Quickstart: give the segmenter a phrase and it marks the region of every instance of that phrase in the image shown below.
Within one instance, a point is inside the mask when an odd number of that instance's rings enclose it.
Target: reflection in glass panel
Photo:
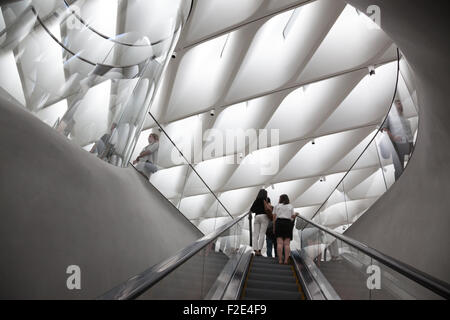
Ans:
[[[216,239],[160,281],[138,298],[141,299],[155,299],[159,300],[166,299],[183,299],[200,300],[212,295],[213,287],[226,266],[233,270],[235,269],[239,260],[236,257],[242,245],[248,242],[248,235],[243,230],[245,221],[241,221],[225,231]]]
[[[379,197],[385,192],[400,178],[412,156],[417,135],[418,125],[418,106],[415,87],[409,67],[405,59],[401,56],[399,66],[398,83],[392,105],[380,126],[349,154],[350,158],[345,160],[349,160],[354,157],[354,162],[348,161],[349,169],[342,180],[312,217],[313,221],[322,225],[327,226],[339,232],[343,232],[368,210]],[[347,222],[338,223],[334,221],[345,214]],[[342,202],[337,201],[338,198],[343,198]]]
[[[7,5],[8,17],[5,31],[0,42],[0,49],[13,50],[22,82],[26,108],[45,119],[47,123],[76,143],[114,165],[127,166],[143,125],[157,86],[185,22],[191,6],[192,0],[177,0],[173,1],[153,0],[146,1],[102,0],[79,1],[59,0],[47,1],[27,0]],[[53,107],[63,101],[68,106],[65,110]]]

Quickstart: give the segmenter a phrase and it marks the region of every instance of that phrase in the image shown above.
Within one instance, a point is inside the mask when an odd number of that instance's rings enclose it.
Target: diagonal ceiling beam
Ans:
[[[396,57],[395,59],[390,59],[386,61],[380,61],[377,63],[373,64],[373,60],[362,66],[350,69],[340,72],[322,77],[309,81],[294,84],[290,84],[282,87],[278,89],[269,91],[259,94],[243,98],[226,104],[215,106],[215,109],[224,109],[231,106],[251,100],[263,97],[269,95],[299,88],[308,85],[313,84],[325,80],[329,79],[349,73],[366,69],[370,66],[373,65],[377,67],[390,63],[397,61]],[[197,115],[207,112],[209,110],[204,110],[202,111],[190,113],[184,116],[171,119],[167,119],[166,123],[173,122],[185,119]],[[155,125],[144,129],[145,130],[157,127]]]
[[[252,23],[272,17],[284,12],[289,11],[298,7],[317,1],[318,0],[309,0],[305,1],[303,0],[296,3],[287,7],[282,8],[261,16],[255,18],[251,18],[241,23],[237,24],[225,29],[202,38],[197,41],[182,45],[183,46],[177,50],[179,51],[184,51],[196,46],[200,44],[221,36],[228,33],[241,28]],[[191,20],[189,24],[185,28],[184,30],[188,30],[192,20]]]

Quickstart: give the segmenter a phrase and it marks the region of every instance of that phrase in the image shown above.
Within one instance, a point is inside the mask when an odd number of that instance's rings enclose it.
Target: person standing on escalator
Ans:
[[[274,257],[272,256],[277,257],[276,240],[275,234],[273,230],[274,230],[273,225],[273,221],[270,221],[266,232],[266,241],[267,253],[267,257],[271,258]],[[274,256],[273,254],[274,252]]]
[[[278,260],[279,264],[288,264],[288,260],[290,255],[290,242],[293,238],[293,230],[294,224],[293,222],[298,215],[298,213],[295,213],[293,207],[290,203],[289,197],[285,194],[280,196],[279,203],[273,210],[274,227],[274,231],[277,241],[277,252]],[[284,263],[283,260],[283,248],[284,250]]]
[[[413,150],[413,136],[409,120],[405,118],[404,113],[403,106],[400,100],[395,100],[395,109],[392,109],[381,129],[383,131],[387,133],[392,143],[393,148],[392,155],[395,173],[395,181],[397,181],[403,172],[405,167],[405,157],[410,156]]]
[[[272,258],[272,252],[274,252],[274,256],[277,257],[276,243],[276,239],[275,235],[273,231],[273,215],[272,218],[269,223],[266,232],[266,247],[267,257]],[[270,198],[268,198],[268,203],[270,206]],[[272,209],[273,211],[273,206]]]
[[[261,189],[258,194],[251,207],[250,211],[255,214],[254,224],[253,229],[253,237],[252,242],[254,251],[256,256],[262,256],[261,251],[263,247],[265,238],[267,227],[271,219],[267,216],[269,211],[271,216],[271,207],[267,201],[267,190]]]

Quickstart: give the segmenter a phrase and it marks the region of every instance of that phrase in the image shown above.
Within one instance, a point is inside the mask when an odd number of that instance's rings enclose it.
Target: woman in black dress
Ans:
[[[277,241],[277,253],[279,265],[283,263],[282,259],[283,255],[283,247],[284,249],[284,264],[288,264],[288,260],[290,255],[290,242],[293,238],[293,221],[298,214],[294,213],[294,209],[290,202],[289,198],[286,194],[280,195],[279,204],[273,209],[274,223],[274,231]]]

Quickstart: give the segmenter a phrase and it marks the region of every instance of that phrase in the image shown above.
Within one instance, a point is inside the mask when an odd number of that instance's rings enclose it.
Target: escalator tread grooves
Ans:
[[[248,282],[254,260],[254,256],[253,255],[249,264],[248,270],[244,284],[240,298],[242,300],[246,299],[246,294]],[[300,293],[301,299],[302,300],[306,300],[305,297],[303,290],[298,278],[291,260],[290,261],[290,269],[293,274],[298,292]]]

